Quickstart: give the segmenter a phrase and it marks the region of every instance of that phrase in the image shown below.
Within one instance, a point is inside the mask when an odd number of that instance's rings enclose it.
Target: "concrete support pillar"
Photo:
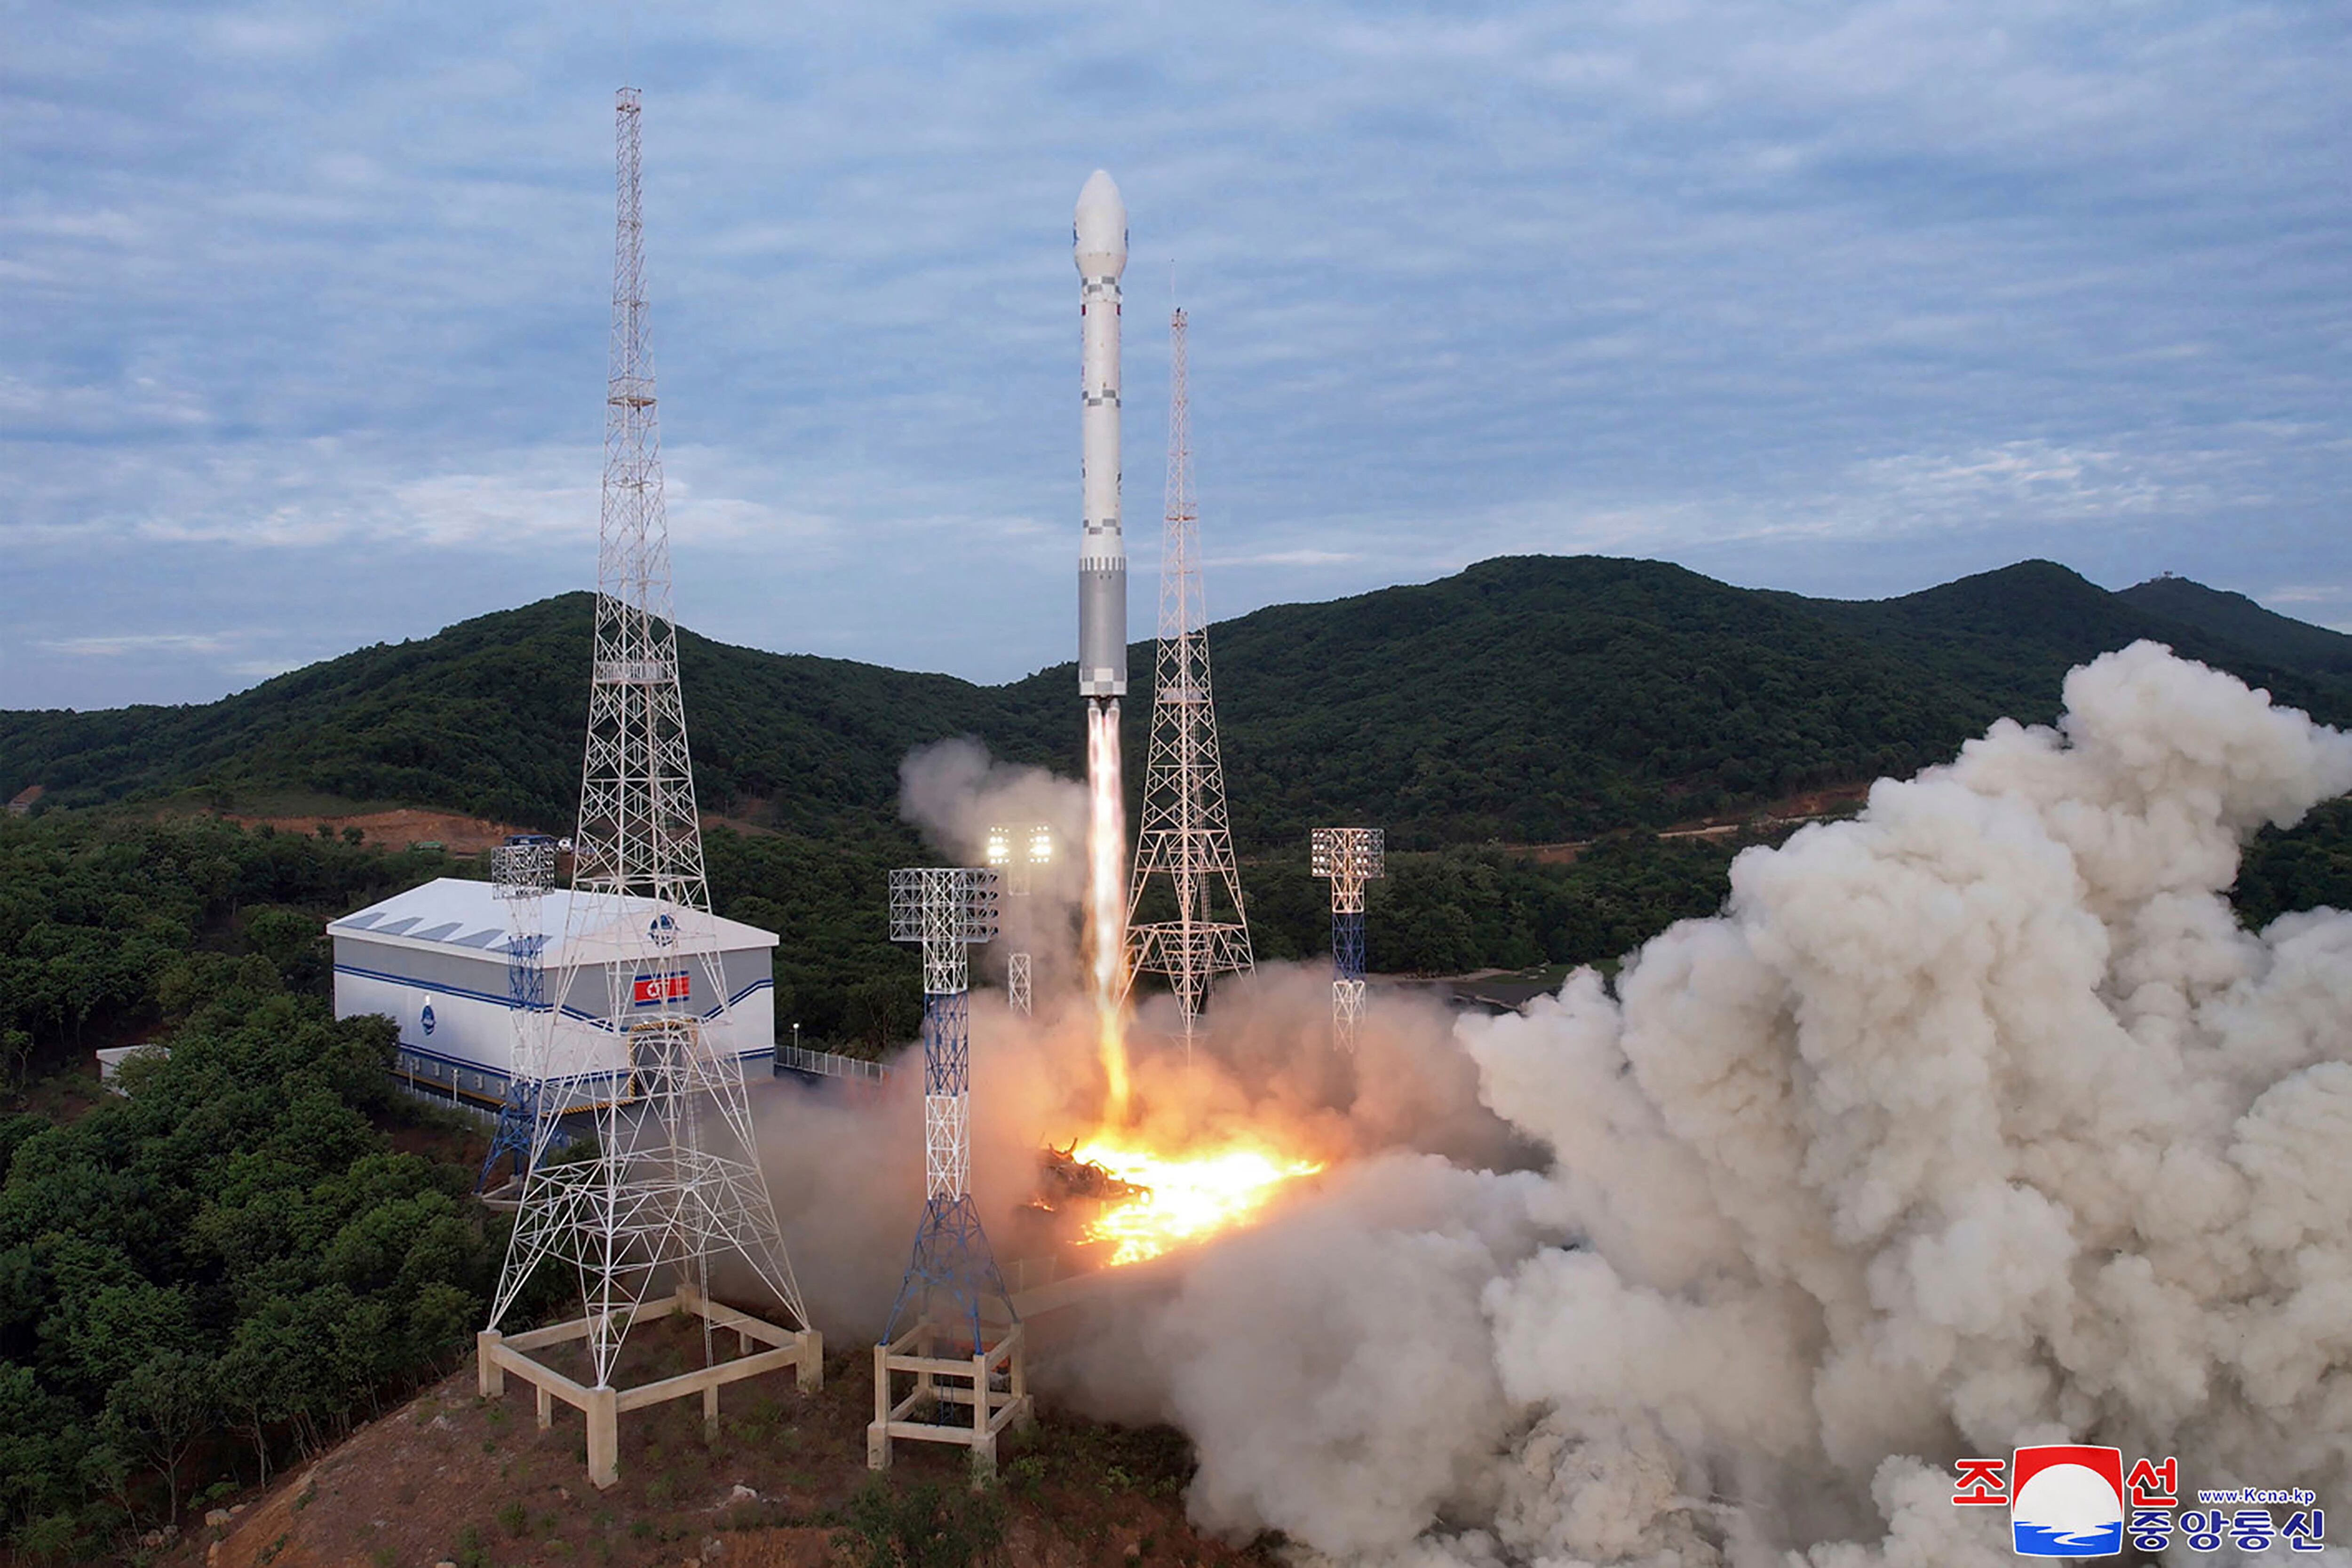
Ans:
[[[971,1448],[971,1482],[976,1489],[986,1485],[995,1476],[996,1439],[991,1429],[991,1371],[989,1354],[984,1351],[973,1355],[973,1437]]]
[[[495,1353],[503,1339],[502,1333],[496,1330],[485,1330],[478,1333],[478,1391],[482,1399],[501,1398],[505,1389],[505,1373],[503,1365],[497,1360]]]
[[[798,1390],[805,1395],[822,1392],[824,1382],[824,1343],[821,1332],[811,1327],[799,1332],[794,1337],[799,1355],[795,1368]]]
[[[754,1342],[749,1332],[738,1331],[739,1354],[745,1356],[751,1354]]]
[[[702,1390],[703,1421],[706,1440],[715,1442],[719,1435],[719,1385],[713,1385]]]
[[[543,1432],[551,1427],[553,1398],[550,1391],[544,1385],[535,1385],[536,1401],[536,1419],[538,1429]]]
[[[585,1409],[587,1469],[590,1482],[601,1490],[617,1483],[617,1391],[608,1385],[589,1389]]]
[[[888,1427],[892,1404],[890,1374],[887,1365],[887,1346],[877,1343],[874,1354],[875,1418],[868,1427],[867,1460],[870,1470],[886,1470],[892,1465],[891,1438]]]

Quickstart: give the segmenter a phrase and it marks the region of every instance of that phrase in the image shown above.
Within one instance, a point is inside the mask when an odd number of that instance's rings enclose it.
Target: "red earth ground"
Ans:
[[[865,1426],[871,1414],[871,1348],[860,1345],[829,1354],[821,1395],[798,1395],[789,1370],[729,1387],[723,1396],[721,1437],[704,1442],[698,1399],[689,1398],[621,1416],[621,1481],[602,1494],[586,1482],[582,1419],[560,1402],[551,1431],[536,1431],[531,1387],[511,1376],[503,1400],[479,1400],[469,1365],[246,1503],[225,1526],[194,1529],[153,1561],[181,1568],[416,1568],[535,1564],[586,1568],[809,1568],[862,1562],[838,1515],[872,1478],[865,1464]],[[1237,1547],[1200,1535],[1185,1521],[1181,1492],[1191,1465],[1181,1437],[1164,1429],[1137,1431],[1092,1423],[1047,1408],[1034,1427],[1002,1440],[997,1496],[1003,1508],[999,1550],[981,1560],[1042,1568],[1258,1568],[1268,1559],[1264,1545]],[[901,1495],[929,1481],[961,1500],[967,1474],[962,1449],[901,1442],[883,1483]],[[674,1320],[632,1335],[633,1383],[699,1364],[699,1335]]]

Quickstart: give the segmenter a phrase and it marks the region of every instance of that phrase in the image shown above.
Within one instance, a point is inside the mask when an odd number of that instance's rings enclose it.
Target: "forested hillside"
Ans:
[[[2352,636],[2284,616],[2266,609],[2242,595],[2213,590],[2188,579],[2166,575],[2120,591],[2116,597],[2147,612],[2191,625],[2288,667],[2352,675]]]
[[[1916,769],[2002,715],[2035,721],[2055,714],[2063,671],[2098,653],[2147,636],[2242,675],[2336,723],[2352,720],[2352,679],[2327,657],[2337,634],[2303,626],[2317,643],[2272,634],[2256,649],[2147,607],[2046,562],[2031,562],[1893,601],[1851,604],[1732,588],[1668,564],[1594,558],[1489,560],[1449,579],[1322,604],[1276,606],[1215,625],[1211,635],[1234,827],[1244,852],[1288,851],[1316,821],[1381,821],[1394,847],[1569,840],[1748,810],[1799,790]],[[560,831],[575,810],[591,599],[577,593],[464,622],[422,641],[362,649],[205,706],[0,715],[0,796],[40,783],[52,808],[180,795],[221,805],[290,789],[341,799],[436,806]],[[1075,771],[1081,763],[1070,665],[1002,686],[728,646],[682,632],[680,658],[704,807],[794,833],[898,852],[897,766],[909,747],[947,735],[975,734],[1001,755]],[[1149,698],[1139,690],[1127,706],[1130,749],[1139,759]]]
[[[156,824],[58,814],[0,826],[0,1537],[35,1562],[114,1555],[147,1526],[188,1521],[205,1483],[226,1491],[318,1449],[464,1353],[485,1313],[504,1232],[466,1197],[472,1172],[415,1148],[452,1142],[420,1125],[392,1093],[390,1023],[330,1017],[321,925],[325,913],[448,869],[440,856],[391,853],[206,822]],[[169,1049],[125,1065],[131,1098],[88,1097],[87,1067],[41,1082],[26,1113],[25,1072],[47,1049],[144,1040]]]

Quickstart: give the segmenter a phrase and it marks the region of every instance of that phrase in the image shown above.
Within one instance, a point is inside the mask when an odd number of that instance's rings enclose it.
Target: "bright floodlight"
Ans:
[[[990,866],[1002,866],[1007,864],[1011,858],[1010,834],[1003,827],[992,827],[986,831],[985,860]]]
[[[1028,857],[1031,865],[1049,864],[1053,857],[1053,837],[1050,828],[1042,825],[1033,828],[1029,840]]]

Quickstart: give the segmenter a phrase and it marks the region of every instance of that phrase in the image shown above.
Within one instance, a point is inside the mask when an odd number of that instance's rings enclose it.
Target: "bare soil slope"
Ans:
[[[502,1401],[478,1400],[469,1365],[247,1504],[225,1526],[196,1530],[157,1560],[184,1568],[425,1568],[529,1564],[795,1568],[860,1562],[842,1523],[850,1500],[867,1482],[864,1429],[872,1407],[870,1348],[861,1345],[829,1355],[824,1393],[803,1398],[786,1372],[727,1390],[719,1442],[705,1444],[697,1399],[623,1416],[621,1482],[603,1494],[586,1483],[580,1417],[559,1403],[552,1430],[536,1431],[530,1387],[515,1378]],[[1202,1538],[1184,1521],[1181,1492],[1192,1465],[1181,1437],[1164,1429],[1133,1432],[1044,1411],[1037,1426],[1003,1448],[996,1551],[977,1560],[1047,1568],[1207,1568],[1263,1560],[1263,1554]],[[885,1483],[902,1500],[929,1483],[961,1505],[963,1451],[901,1442]],[[699,1362],[699,1338],[680,1324],[643,1328],[637,1379]]]

